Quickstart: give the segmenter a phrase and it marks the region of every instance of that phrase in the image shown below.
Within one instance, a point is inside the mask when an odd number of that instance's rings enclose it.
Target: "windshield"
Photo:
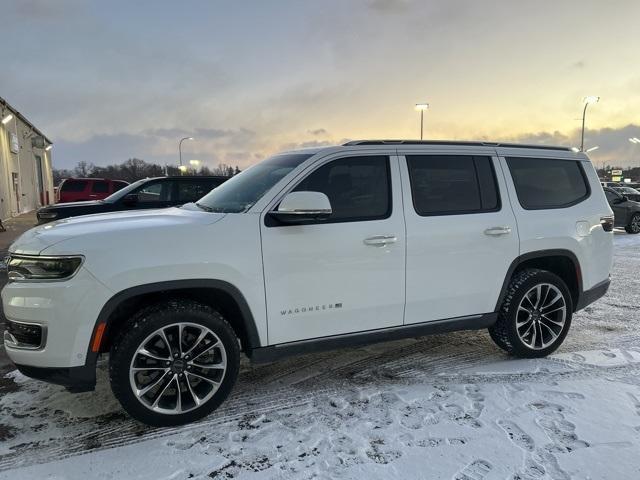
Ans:
[[[227,181],[210,192],[196,203],[202,209],[214,212],[227,213],[238,213],[245,212],[249,209],[270,189],[279,181],[313,154],[298,154],[277,155],[251,167]]]
[[[636,194],[640,193],[639,191],[633,188],[629,187],[624,187],[620,190],[622,190],[624,194]]]
[[[128,185],[109,196],[104,199],[105,202],[113,203],[117,201],[125,196],[149,180],[148,178],[145,178]]]

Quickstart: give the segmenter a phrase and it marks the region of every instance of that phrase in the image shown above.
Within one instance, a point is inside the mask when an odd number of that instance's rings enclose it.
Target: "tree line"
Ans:
[[[54,185],[59,185],[62,179],[75,177],[80,178],[104,178],[116,180],[122,180],[132,183],[138,180],[149,177],[156,177],[168,175],[174,177],[182,174],[177,166],[163,166],[158,164],[150,163],[138,158],[133,158],[119,164],[109,165],[104,167],[95,165],[89,162],[81,161],[72,169],[53,169],[53,175]],[[223,163],[213,168],[202,165],[197,169],[189,167],[186,173],[190,175],[208,175],[225,176],[229,177],[237,174],[241,171],[237,165],[234,167]]]

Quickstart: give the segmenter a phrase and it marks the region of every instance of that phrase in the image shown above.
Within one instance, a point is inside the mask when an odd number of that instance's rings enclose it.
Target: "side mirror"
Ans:
[[[128,194],[124,196],[123,200],[123,204],[128,206],[132,206],[137,204],[139,200],[138,195],[135,193],[131,193],[133,194]]]
[[[613,201],[614,204],[619,204],[623,203],[629,199],[625,196],[620,196],[622,197],[616,197]]]
[[[301,192],[291,192],[284,197],[276,211],[271,212],[271,215],[282,223],[294,224],[309,221],[326,220],[332,213],[331,203],[325,193],[308,191]]]

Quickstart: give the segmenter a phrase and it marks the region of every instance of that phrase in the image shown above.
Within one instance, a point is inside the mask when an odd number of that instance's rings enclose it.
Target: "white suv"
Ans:
[[[254,362],[270,362],[287,355],[456,330],[486,328],[499,347],[518,357],[540,357],[554,351],[564,341],[574,312],[601,297],[608,288],[612,256],[613,216],[592,164],[585,155],[563,148],[463,142],[356,141],[340,146],[283,153],[257,164],[220,186],[194,204],[159,210],[102,214],[66,219],[29,230],[10,247],[9,282],[1,293],[6,317],[5,346],[9,355],[23,374],[83,391],[94,388],[96,358],[108,352],[113,393],[133,417],[152,425],[176,425],[209,415],[228,395],[238,374],[241,351]]]

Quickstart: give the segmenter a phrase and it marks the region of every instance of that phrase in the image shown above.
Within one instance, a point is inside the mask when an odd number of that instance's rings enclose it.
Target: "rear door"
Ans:
[[[407,262],[405,323],[410,324],[493,312],[508,268],[520,251],[515,218],[509,202],[499,160],[490,148],[477,151],[462,148],[457,150],[428,149],[422,152],[409,149],[402,152],[401,162],[407,238]]]

